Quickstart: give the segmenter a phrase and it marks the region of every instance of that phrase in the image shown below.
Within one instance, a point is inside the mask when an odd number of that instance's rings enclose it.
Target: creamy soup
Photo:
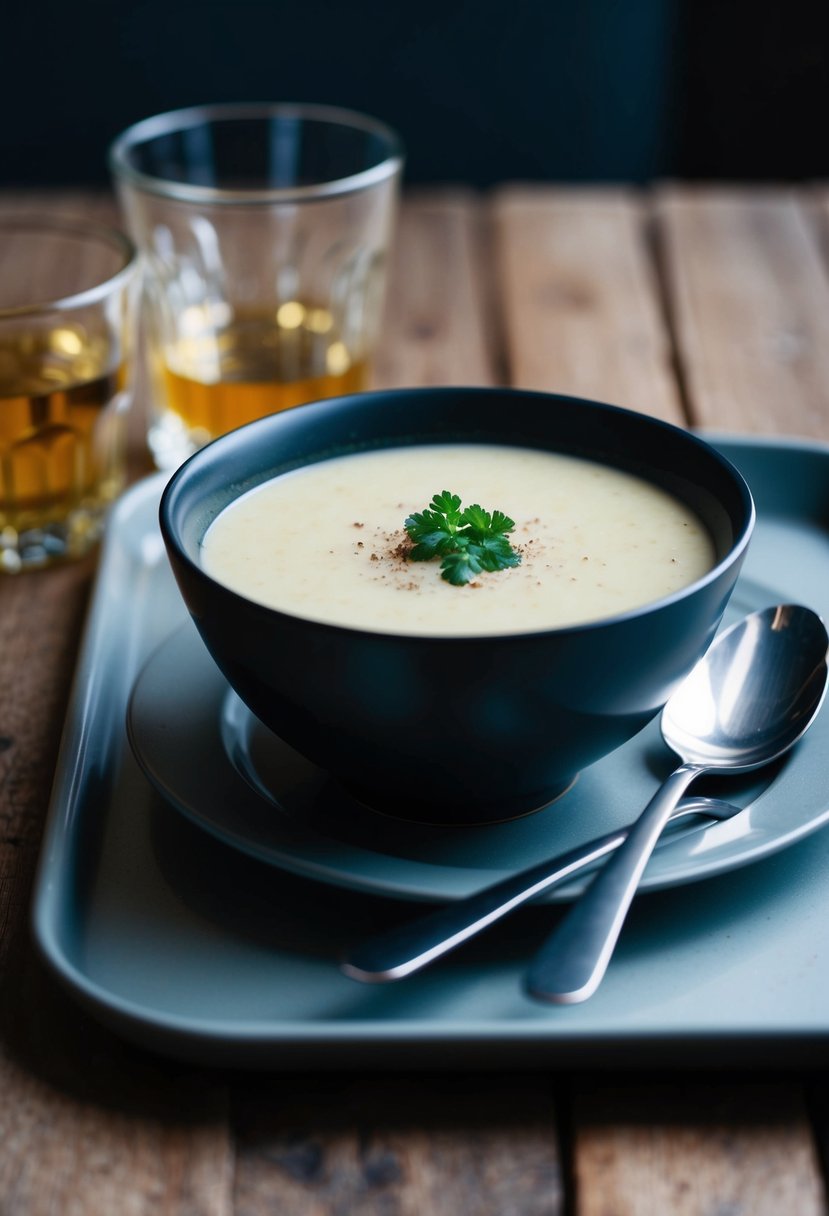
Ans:
[[[433,635],[487,635],[535,631],[608,617],[658,599],[698,579],[716,563],[712,539],[703,524],[684,504],[652,484],[602,464],[543,451],[509,447],[455,444],[388,449],[339,457],[281,475],[235,500],[217,517],[203,538],[202,565],[212,577],[252,600],[302,617],[381,632]],[[405,517],[425,508],[434,494],[446,489],[461,496],[463,504],[501,510],[516,522],[510,540],[522,559],[516,568],[480,575],[460,588],[441,579],[439,561],[413,562],[406,558]]]

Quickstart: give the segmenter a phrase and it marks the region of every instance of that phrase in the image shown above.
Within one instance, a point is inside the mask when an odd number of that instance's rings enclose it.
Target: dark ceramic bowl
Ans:
[[[642,414],[583,400],[508,389],[437,388],[368,393],[316,403],[271,416],[225,435],[195,454],[173,475],[160,504],[162,533],[180,590],[208,649],[230,684],[265,725],[369,804],[397,815],[447,824],[505,819],[539,807],[566,789],[580,770],[631,738],[654,716],[712,640],[736,580],[753,529],[754,509],[748,486],[730,463],[699,438]],[[717,564],[705,577],[666,598],[618,616],[579,626],[496,637],[422,637],[364,631],[309,621],[258,605],[223,587],[200,568],[200,543],[213,518],[233,499],[282,471],[344,453],[388,446],[449,441],[491,442],[555,450],[612,464],[664,487],[692,507],[708,526],[716,544]]]

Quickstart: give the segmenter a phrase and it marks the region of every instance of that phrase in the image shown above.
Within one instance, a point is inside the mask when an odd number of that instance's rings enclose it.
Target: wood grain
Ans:
[[[702,426],[724,430],[790,434],[818,438],[829,437],[829,281],[822,267],[818,239],[803,199],[788,189],[688,189],[664,188],[656,202],[669,303],[675,328],[679,360],[693,422]]]
[[[314,1077],[293,1088],[290,1103],[259,1089],[240,1101],[234,1120],[240,1145],[236,1176],[236,1210],[254,1216],[272,1211],[271,1198],[279,1193],[292,1216],[338,1216],[358,1212],[363,1216],[457,1216],[460,1212],[482,1216],[563,1216],[563,1189],[550,1087],[538,1078],[402,1075],[392,1078]]]
[[[0,1108],[0,1210],[4,1216],[86,1216],[157,1216],[161,1213],[186,1213],[190,1216],[229,1216],[231,1209],[231,1169],[221,1108],[213,1113],[200,1101],[189,1122],[181,1122],[182,1095],[170,1081],[159,1085],[154,1099],[166,1098],[164,1110],[130,1109],[130,1095],[117,1090],[122,1078],[114,1072],[107,1087],[112,1108],[107,1110],[100,1093],[87,1101],[66,1088],[55,1088],[7,1060],[0,1059],[0,1091],[5,1096]]]
[[[816,227],[822,255],[824,269],[829,276],[829,185],[825,184],[803,191],[801,196],[810,218]]]
[[[576,1102],[575,1187],[578,1216],[712,1216],[715,1212],[736,1216],[778,1216],[782,1213],[821,1216],[826,1212],[826,1199],[805,1110],[798,1090],[783,1083],[760,1084],[737,1080],[724,1084],[714,1079],[709,1085],[683,1082],[673,1085],[585,1086]]]
[[[80,221],[121,226],[118,207],[113,192],[105,189],[93,191],[83,189],[55,191],[47,190],[20,189],[16,190],[5,190],[0,193],[0,216],[57,216]]]
[[[684,420],[679,397],[672,374],[669,336],[661,315],[657,283],[647,241],[646,212],[641,198],[624,190],[569,190],[541,187],[502,189],[495,194],[493,205],[507,356],[511,382],[516,386],[578,395],[632,408],[675,422]]]
[[[480,228],[479,206],[473,196],[452,191],[409,197],[401,207],[392,252],[384,329],[376,361],[374,387],[443,385],[488,385],[494,380],[494,362],[487,330],[484,283],[479,254]]]
[[[0,989],[15,946],[20,948],[25,938],[25,921],[31,886],[74,663],[78,636],[84,617],[94,565],[92,560],[75,565],[68,565],[46,573],[34,573],[0,579],[0,688],[3,694],[0,703]]]

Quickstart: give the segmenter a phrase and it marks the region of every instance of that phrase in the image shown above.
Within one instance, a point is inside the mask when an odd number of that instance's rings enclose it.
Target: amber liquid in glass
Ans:
[[[104,510],[123,486],[122,419],[114,417],[123,383],[123,369],[106,367],[107,343],[101,338],[90,338],[80,327],[68,326],[41,333],[12,335],[0,337],[0,568],[13,569],[83,552],[99,535]]]
[[[338,335],[330,311],[292,301],[271,312],[237,313],[225,326],[204,327],[208,309],[189,309],[181,324],[183,335],[175,343],[156,347],[155,361],[157,380],[166,410],[185,426],[195,445],[263,416],[318,399],[360,391],[368,385],[369,371],[367,359],[355,358]]]

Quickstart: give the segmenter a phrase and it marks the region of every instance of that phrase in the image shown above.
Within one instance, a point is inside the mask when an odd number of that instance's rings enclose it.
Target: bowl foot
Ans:
[[[444,827],[463,826],[477,826],[507,822],[534,814],[564,797],[579,778],[574,776],[544,790],[514,798],[502,798],[491,802],[465,800],[460,797],[453,803],[438,802],[425,795],[419,800],[409,794],[372,790],[343,782],[343,786],[351,797],[372,811],[390,818]]]

